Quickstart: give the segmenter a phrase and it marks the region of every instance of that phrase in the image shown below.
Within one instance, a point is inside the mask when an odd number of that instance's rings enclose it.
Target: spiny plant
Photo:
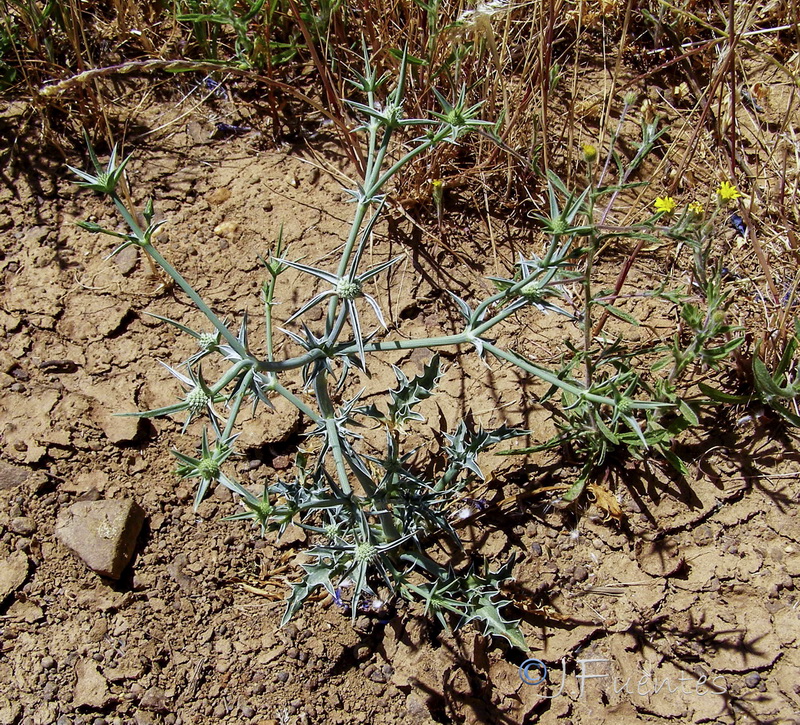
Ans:
[[[281,242],[265,262],[267,277],[262,286],[267,349],[265,359],[252,352],[246,317],[232,330],[158,250],[154,242],[161,222],[155,221],[152,199],[142,209],[142,226],[116,191],[130,157],[119,161],[115,149],[104,167],[90,146],[91,172],[74,169],[83,187],[108,195],[130,229],[123,233],[82,221],[82,228],[120,239],[112,255],[129,246],[137,246],[171,278],[206,318],[212,329],[200,331],[161,317],[197,342],[197,351],[177,367],[166,367],[186,388],[182,398],[170,406],[134,414],[144,417],[184,414],[184,430],[193,419],[208,416],[196,456],[176,451],[179,476],[197,481],[196,507],[212,485],[222,484],[236,495],[243,509],[229,518],[252,521],[263,534],[299,525],[313,537],[302,579],[292,586],[283,622],[287,622],[320,588],[357,614],[383,605],[381,592],[424,603],[425,611],[446,625],[479,622],[486,632],[524,648],[518,621],[510,618],[501,585],[512,576],[513,557],[495,571],[478,558],[460,566],[436,560],[430,552],[431,537],[448,537],[460,547],[450,505],[477,479],[483,478],[478,456],[498,444],[528,432],[505,425],[489,431],[464,419],[444,437],[442,460],[419,463],[416,450],[404,450],[403,428],[422,419],[418,405],[434,394],[443,370],[437,353],[414,378],[395,368],[397,383],[383,406],[362,403],[360,392],[347,398],[344,383],[356,369],[367,375],[373,352],[461,346],[472,349],[484,360],[495,358],[541,380],[564,395],[566,415],[580,421],[569,429],[590,431],[583,439],[619,441],[621,426],[645,448],[651,444],[652,427],[642,430],[641,416],[680,408],[680,401],[654,397],[640,401],[635,395],[646,389],[621,356],[597,355],[590,339],[576,359],[587,368],[583,381],[570,373],[574,364],[555,372],[495,343],[497,327],[526,308],[577,319],[564,305],[571,283],[583,285],[586,308],[578,321],[591,330],[591,308],[603,302],[591,289],[591,257],[608,232],[594,220],[593,204],[612,189],[594,185],[575,197],[552,174],[549,178],[550,215],[541,217],[549,239],[544,255],[521,259],[514,278],[494,278],[498,291],[473,305],[450,292],[464,328],[455,334],[419,339],[376,339],[377,331],[366,331],[362,315],[368,306],[382,329],[386,327],[380,305],[367,291],[366,284],[391,272],[399,257],[368,267],[363,263],[370,235],[386,205],[385,185],[414,159],[476,131],[491,133],[491,124],[479,118],[480,104],[468,105],[464,90],[451,102],[439,95],[441,108],[429,118],[406,118],[403,106],[407,61],[402,58],[395,87],[387,91],[390,74],[377,75],[365,50],[365,70],[352,81],[359,98],[347,104],[365,119],[358,130],[366,137],[364,175],[357,187],[348,191],[354,203],[352,224],[336,267],[324,270],[290,259]],[[309,451],[298,451],[292,478],[267,481],[260,496],[252,493],[231,473],[230,458],[236,454],[237,422],[246,402],[268,406],[272,395],[282,396],[306,416]],[[281,275],[290,267],[327,285],[288,318],[301,321],[300,330],[283,330],[304,352],[294,358],[274,359],[273,306]],[[381,427],[386,445],[379,456],[366,453],[358,428],[364,424]],[[200,366],[211,356],[221,362],[225,370],[213,381],[206,380]],[[298,369],[315,403],[309,404],[299,397],[290,379]],[[317,324],[306,313],[319,304],[326,310]],[[576,272],[579,259],[588,260],[584,272]],[[643,227],[625,233],[646,234],[651,227]],[[398,134],[405,134],[404,145],[395,144]]]

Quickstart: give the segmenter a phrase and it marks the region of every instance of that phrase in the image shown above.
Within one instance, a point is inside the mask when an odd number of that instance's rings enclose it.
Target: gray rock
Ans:
[[[139,251],[137,246],[134,245],[127,247],[113,257],[114,261],[123,275],[128,275],[135,268],[138,261]]]
[[[26,516],[19,516],[11,520],[10,527],[14,533],[24,536],[29,536],[36,532],[37,528],[35,521],[31,518]]]
[[[9,465],[0,461],[0,490],[16,488],[24,482],[30,476],[30,469],[18,466]]]
[[[112,500],[80,501],[60,512],[56,524],[55,533],[59,540],[78,555],[88,567],[99,574],[117,580],[131,559],[135,549],[136,541],[145,519],[144,511],[131,499]]]
[[[0,562],[0,605],[12,593],[17,589],[23,585],[27,577],[29,569],[29,563],[27,555],[21,551],[16,551]]]

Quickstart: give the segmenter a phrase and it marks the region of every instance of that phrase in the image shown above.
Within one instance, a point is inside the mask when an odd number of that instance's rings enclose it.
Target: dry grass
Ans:
[[[567,181],[581,178],[581,144],[596,144],[604,160],[617,136],[622,154],[635,154],[641,117],[657,114],[670,129],[658,148],[659,162],[643,166],[634,180],[650,182],[639,194],[621,194],[605,221],[622,225],[645,213],[656,195],[672,194],[680,203],[708,200],[719,181],[731,180],[745,193],[738,209],[748,229],[744,239],[722,229],[716,254],[741,289],[734,312],[751,332],[749,351],[762,344],[768,361],[780,355],[792,317],[798,284],[800,131],[797,99],[800,88],[800,31],[797,4],[789,0],[742,4],[691,0],[633,2],[553,0],[484,3],[348,0],[337,8],[325,2],[278,1],[238,24],[180,20],[182,14],[214,11],[209,0],[160,3],[119,0],[107,5],[66,0],[48,3],[2,0],[2,76],[7,101],[24,105],[15,130],[21,134],[40,133],[47,142],[68,148],[81,124],[109,143],[122,140],[131,117],[155,94],[178,97],[208,74],[234,79],[240,104],[262,98],[260,123],[276,139],[288,131],[288,116],[333,120],[343,145],[357,164],[361,156],[352,134],[354,122],[343,102],[352,69],[360,70],[363,41],[380,73],[396,71],[399,53],[406,47],[413,61],[406,103],[407,114],[423,116],[436,107],[434,88],[447,95],[467,87],[470,102],[483,102],[483,116],[495,123],[501,145],[480,137],[459,147],[450,147],[413,165],[395,196],[435,235],[448,234],[433,224],[432,180],[441,180],[483,214],[490,208],[503,211],[512,223],[526,225],[525,213],[542,204],[540,172],[552,167]],[[246,17],[250,3],[231,2],[231,16]],[[623,96],[633,91],[638,100],[623,113]],[[642,249],[621,250],[631,263]],[[608,183],[614,183],[614,161],[608,164]]]

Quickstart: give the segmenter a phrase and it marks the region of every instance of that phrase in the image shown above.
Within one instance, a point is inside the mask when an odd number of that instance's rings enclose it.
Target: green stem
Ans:
[[[181,288],[187,294],[197,307],[208,319],[237,353],[243,358],[250,357],[248,352],[238,339],[207,305],[192,287],[155,248],[150,242],[141,242],[140,246]]]
[[[319,415],[316,413],[307,405],[290,391],[281,385],[277,380],[273,380],[271,388],[291,403],[311,420],[318,424],[322,421]]]
[[[222,437],[226,441],[231,435],[243,401],[252,380],[255,374],[255,370],[251,367],[245,375],[235,396],[226,424]]]

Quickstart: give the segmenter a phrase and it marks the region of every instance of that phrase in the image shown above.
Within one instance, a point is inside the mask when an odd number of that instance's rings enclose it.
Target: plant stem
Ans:
[[[233,333],[229,329],[205,303],[199,295],[185,279],[172,266],[158,251],[150,242],[141,242],[140,246],[181,288],[187,294],[197,307],[208,319],[237,353],[243,358],[251,357],[248,352]]]

